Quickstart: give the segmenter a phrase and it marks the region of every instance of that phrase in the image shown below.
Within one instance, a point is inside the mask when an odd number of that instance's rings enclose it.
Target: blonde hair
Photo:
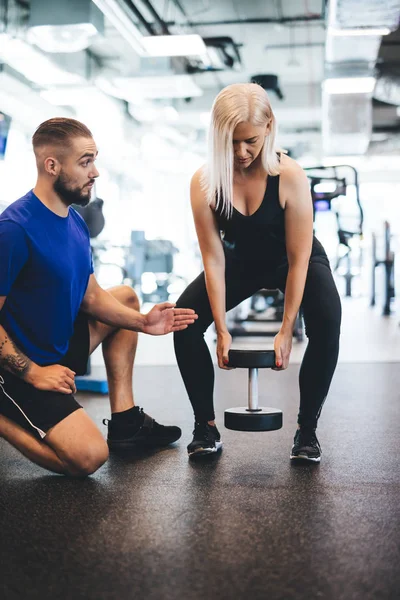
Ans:
[[[230,217],[233,209],[233,171],[234,167],[233,134],[234,130],[239,123],[249,122],[256,126],[266,125],[270,120],[270,129],[261,151],[262,164],[268,175],[279,175],[279,161],[275,147],[276,127],[276,122],[267,93],[260,85],[251,83],[229,85],[220,92],[213,103],[209,133],[209,149],[208,160],[203,170],[201,181],[202,189],[207,193],[207,200],[210,205],[214,203],[226,217]]]

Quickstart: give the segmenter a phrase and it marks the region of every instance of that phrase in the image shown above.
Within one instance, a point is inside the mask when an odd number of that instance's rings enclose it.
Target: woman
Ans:
[[[191,203],[205,271],[186,288],[176,306],[191,306],[198,315],[198,321],[186,330],[175,334],[175,350],[179,367],[195,414],[194,438],[188,447],[189,457],[216,452],[223,446],[216,426],[213,402],[214,368],[204,337],[205,330],[214,321],[217,334],[217,355],[219,368],[228,369],[228,354],[232,340],[225,322],[226,312],[262,288],[271,289],[278,288],[285,292],[284,315],[279,333],[275,336],[276,369],[282,370],[288,367],[296,316],[302,305],[308,343],[300,370],[300,407],[296,432],[290,458],[320,462],[321,449],[315,433],[319,416],[337,363],[341,315],[340,301],[323,247],[313,235],[313,211],[308,180],[303,170],[295,161],[275,149],[276,121],[266,92],[256,84],[234,84],[222,90],[213,104],[209,143],[209,162],[194,174],[191,184]]]

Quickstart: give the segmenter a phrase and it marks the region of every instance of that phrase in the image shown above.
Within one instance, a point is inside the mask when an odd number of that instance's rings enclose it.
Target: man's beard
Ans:
[[[91,197],[91,189],[88,187],[86,193],[83,192],[84,188],[71,188],[68,186],[69,180],[67,176],[61,171],[59,176],[54,185],[54,189],[64,204],[67,206],[74,204],[84,207],[87,206],[90,201]]]

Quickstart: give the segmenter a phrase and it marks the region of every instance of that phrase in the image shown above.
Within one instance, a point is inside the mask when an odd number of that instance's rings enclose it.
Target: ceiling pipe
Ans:
[[[160,27],[161,28],[161,32],[165,35],[169,35],[171,33],[170,32],[167,25],[159,15],[149,0],[140,0],[149,11],[152,15],[157,23]]]
[[[309,23],[314,22],[323,23],[324,19],[322,15],[316,15],[304,16],[276,18],[258,18],[236,19],[216,21],[202,21],[190,22],[191,27],[201,27],[214,26],[233,25],[256,24],[276,24],[297,23],[302,23],[300,22]],[[165,23],[168,26],[174,26],[180,24],[175,21],[169,21]]]
[[[304,43],[284,44],[273,44],[264,46],[265,51],[277,49],[283,49],[302,48],[306,48],[319,47],[324,48],[326,43],[322,42],[313,42],[309,43],[305,42]]]
[[[172,0],[173,4],[177,7],[185,18],[187,24],[191,27],[195,27],[195,25],[190,19],[185,9],[180,1],[181,0]]]
[[[150,35],[156,35],[157,32],[155,30],[152,24],[151,24],[145,19],[141,13],[137,8],[134,3],[130,0],[123,0],[126,5],[133,13],[137,18],[141,24],[146,30]]]

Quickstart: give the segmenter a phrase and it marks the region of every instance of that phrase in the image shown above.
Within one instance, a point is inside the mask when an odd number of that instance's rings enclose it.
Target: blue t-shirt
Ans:
[[[89,232],[81,216],[70,207],[68,217],[60,217],[45,206],[32,191],[10,205],[0,216],[0,296],[7,297],[0,315],[0,323],[20,350],[36,363],[42,365],[57,363],[67,351],[75,320],[87,288],[90,275],[93,271]]]

